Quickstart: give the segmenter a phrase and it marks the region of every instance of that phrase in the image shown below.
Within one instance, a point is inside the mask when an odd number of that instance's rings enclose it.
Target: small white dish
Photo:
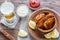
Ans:
[[[27,5],[22,4],[18,6],[16,12],[18,16],[22,17],[26,17],[28,15],[29,11],[29,9]]]

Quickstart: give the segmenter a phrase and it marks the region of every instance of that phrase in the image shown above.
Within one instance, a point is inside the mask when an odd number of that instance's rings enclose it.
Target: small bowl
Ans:
[[[48,8],[42,8],[32,13],[29,17],[28,22],[34,18],[37,14],[40,14],[38,13],[45,10],[46,12],[46,10],[53,13],[55,18],[55,22],[54,26],[50,29],[46,30],[44,30],[40,28],[36,29],[39,31],[43,33],[47,33],[50,32],[56,28],[57,24],[57,20],[56,16],[57,12],[52,9]]]
[[[30,7],[30,4],[29,7],[29,8],[33,10],[37,10],[41,7],[40,6],[36,8],[34,8]]]
[[[36,8],[31,7],[30,5],[30,1],[29,0],[28,5],[31,10],[38,10],[40,7],[40,2],[39,2],[39,6]],[[37,0],[39,1],[40,1],[41,0]]]

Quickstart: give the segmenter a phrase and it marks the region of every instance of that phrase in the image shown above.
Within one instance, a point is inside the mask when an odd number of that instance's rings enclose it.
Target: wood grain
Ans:
[[[17,40],[17,34],[19,30],[20,21],[19,19],[18,23],[17,23],[15,28],[14,29],[10,29],[8,28],[4,25],[0,23],[0,27],[2,28],[10,34]],[[0,34],[0,40],[8,40],[1,32]],[[1,16],[0,14],[0,18],[1,20]]]
[[[17,40],[17,34],[19,30],[20,20],[18,16],[18,23],[16,25],[15,29],[10,29],[5,26],[4,25],[0,23],[0,27],[1,27],[6,31],[9,33]],[[10,40],[8,39],[1,33],[0,34],[0,40]],[[15,0],[9,0],[14,4],[15,8],[15,12],[16,10],[17,5],[16,2],[12,2]],[[0,6],[4,1],[6,0],[0,0]],[[0,21],[2,16],[3,16],[0,12]]]

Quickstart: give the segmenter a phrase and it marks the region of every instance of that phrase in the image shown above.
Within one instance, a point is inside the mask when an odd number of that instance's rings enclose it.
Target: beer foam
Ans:
[[[1,9],[1,13],[4,15],[9,15],[10,13],[14,11],[14,5],[10,2],[4,2],[3,4],[2,2]]]

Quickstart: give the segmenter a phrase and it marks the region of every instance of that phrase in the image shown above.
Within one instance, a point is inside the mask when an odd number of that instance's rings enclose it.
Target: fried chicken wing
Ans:
[[[38,27],[44,26],[43,25],[43,23],[48,19],[52,17],[54,17],[54,15],[52,14],[47,14],[45,17],[38,21],[37,26]]]
[[[46,15],[42,13],[42,14],[37,15],[34,19],[35,23],[36,22],[45,16]]]
[[[45,29],[48,29],[52,27],[55,21],[55,18],[53,17],[51,18],[50,18],[44,22],[44,25]]]

